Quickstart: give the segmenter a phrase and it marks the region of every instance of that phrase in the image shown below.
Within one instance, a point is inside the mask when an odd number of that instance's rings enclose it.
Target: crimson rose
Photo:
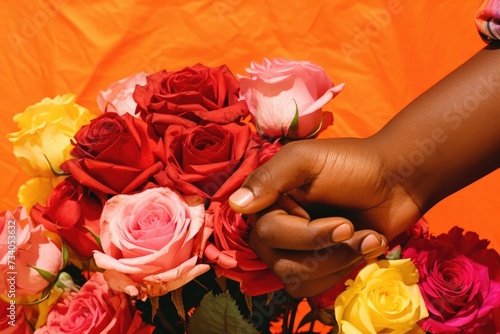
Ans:
[[[168,72],[164,70],[148,76],[146,85],[136,87],[133,97],[137,104],[136,112],[144,119],[150,114],[154,114],[161,119],[166,118],[168,123],[182,124],[182,120],[175,119],[180,118],[192,121],[197,124],[217,123],[222,124],[233,122],[248,114],[248,107],[244,101],[239,101],[239,82],[226,65],[213,68],[198,64],[178,71]]]
[[[186,195],[199,195],[205,198],[211,198],[228,179],[241,165],[251,139],[251,131],[249,125],[236,123],[230,123],[225,125],[211,124],[189,128],[178,126],[170,126],[165,133],[165,170],[155,176],[156,181],[162,186],[173,188]],[[244,168],[250,171],[255,169],[258,164],[258,154],[251,165]],[[244,181],[240,180],[238,186]]]
[[[95,191],[113,195],[123,193],[128,193],[144,188],[151,179],[151,177],[162,169],[163,165],[153,152],[162,146],[162,140],[156,136],[153,130],[147,123],[128,114],[122,115],[111,113],[105,113],[91,121],[89,125],[83,126],[75,136],[76,142],[70,154],[76,157],[62,164],[61,169],[72,174],[75,180]]]
[[[71,177],[69,177],[56,186],[47,201],[46,206],[35,204],[30,213],[32,218],[35,223],[44,225],[46,229],[59,235],[83,259],[91,258],[94,250],[101,249],[95,236],[99,236],[100,232],[100,218],[105,200],[104,196],[99,197],[89,191],[89,189],[79,184]]]
[[[242,166],[224,184],[213,198],[207,211],[206,226],[213,228],[213,237],[214,243],[209,243],[205,249],[205,255],[208,261],[213,264],[217,275],[225,277],[240,282],[241,291],[247,295],[254,296],[278,290],[283,288],[283,283],[252,250],[249,245],[249,239],[253,224],[252,217],[237,213],[230,208],[228,201],[228,196],[238,188],[249,174],[275,154],[281,146],[278,142],[272,143],[264,142],[256,135],[251,138]]]
[[[426,331],[434,333],[453,333],[472,332],[476,330],[481,333],[494,332],[494,326],[492,312],[500,307],[500,283],[498,279],[498,271],[500,267],[500,257],[495,251],[486,249],[488,242],[478,238],[477,234],[469,232],[462,236],[463,229],[455,227],[448,234],[429,239],[411,239],[402,252],[403,258],[411,258],[418,270],[420,277],[419,285],[429,313],[429,318],[421,321],[420,326]]]

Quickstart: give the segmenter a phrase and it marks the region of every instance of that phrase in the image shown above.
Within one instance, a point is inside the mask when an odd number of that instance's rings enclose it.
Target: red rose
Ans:
[[[218,275],[223,276],[241,283],[241,291],[247,295],[254,296],[277,290],[283,288],[283,283],[252,250],[249,245],[249,237],[253,225],[250,217],[235,212],[229,207],[228,198],[243,182],[248,175],[260,165],[266,161],[282,147],[278,142],[272,143],[265,142],[256,135],[252,135],[245,154],[244,160],[240,167],[222,186],[213,197],[207,212],[206,226],[213,229],[213,236],[214,244],[209,243],[205,249],[205,255],[209,262],[213,264]]]
[[[78,183],[70,177],[66,179],[56,186],[47,201],[46,206],[35,204],[30,213],[35,224],[42,224],[48,230],[60,235],[76,253],[84,259],[92,257],[93,251],[101,249],[95,237],[100,234],[100,218],[105,200],[102,195],[100,198]]]
[[[393,239],[389,244],[389,249],[400,246],[400,247],[404,247],[409,240],[412,239],[425,238],[429,238],[430,235],[429,230],[429,224],[426,219],[422,217],[413,225],[405,231],[400,234]]]
[[[249,217],[235,212],[230,208],[227,200],[222,202],[213,201],[207,211],[206,225],[212,226],[213,230],[214,244],[209,243],[205,249],[204,253],[209,263],[213,263],[216,272],[218,276],[223,276],[241,283],[240,289],[244,293],[251,296],[259,295],[278,290],[283,288],[283,283],[253,251],[249,245],[249,239],[252,226]]]
[[[248,109],[245,101],[239,101],[239,82],[226,65],[213,68],[208,67],[198,64],[191,67],[187,67],[179,71],[169,72],[164,70],[148,76],[146,86],[137,85],[132,97],[137,103],[136,113],[140,113],[142,118],[146,119],[149,114],[159,114],[168,119],[167,123],[180,123],[174,118],[182,118],[200,124],[214,123],[223,124],[233,122],[248,114]]]
[[[71,154],[76,157],[62,164],[61,169],[72,174],[75,180],[95,191],[113,195],[121,193],[127,193],[144,188],[153,175],[159,172],[163,166],[153,152],[161,146],[161,140],[155,135],[153,130],[147,123],[128,114],[121,116],[115,113],[104,113],[82,128],[75,136],[76,142]]]
[[[485,329],[492,326],[492,313],[500,307],[500,282],[494,279],[500,267],[500,256],[494,251],[486,251],[487,241],[480,240],[476,234],[468,232],[464,237],[462,234],[463,230],[455,227],[448,234],[429,239],[411,239],[402,252],[403,258],[411,258],[418,270],[420,277],[419,285],[429,313],[429,318],[422,320],[419,325],[426,331],[434,333],[457,333],[477,331],[483,333]],[[487,255],[484,259],[478,258],[477,255]]]
[[[179,126],[170,126],[165,133],[165,170],[158,174],[155,178],[160,185],[176,189],[187,196],[195,194],[208,198],[215,194],[219,189],[240,166],[247,150],[251,136],[250,126],[244,124],[231,123],[223,125],[211,124],[203,126],[198,126],[187,129]],[[258,165],[258,158],[250,169]]]

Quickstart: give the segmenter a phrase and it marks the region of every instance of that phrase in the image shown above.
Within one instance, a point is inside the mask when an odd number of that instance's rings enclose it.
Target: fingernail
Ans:
[[[229,201],[240,207],[245,207],[249,205],[254,199],[254,195],[253,194],[249,189],[245,188],[240,188],[230,196]]]
[[[352,233],[351,227],[347,224],[343,224],[334,229],[332,233],[332,241],[336,242],[340,242],[348,239],[351,237]]]
[[[372,254],[371,252],[363,255],[365,255],[364,258],[366,260],[372,259],[384,254],[387,248],[387,246],[384,240],[381,241],[380,247],[378,252]]]
[[[380,247],[380,243],[378,239],[373,235],[367,235],[363,240],[361,244],[361,252],[362,254],[366,254],[371,252],[375,250],[379,247]]]

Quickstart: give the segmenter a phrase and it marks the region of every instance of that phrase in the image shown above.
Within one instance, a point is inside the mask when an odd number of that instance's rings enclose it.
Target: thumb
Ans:
[[[230,206],[234,211],[246,214],[255,213],[264,209],[274,204],[282,194],[305,185],[312,182],[316,177],[317,164],[314,163],[314,159],[308,159],[306,145],[299,145],[306,141],[299,143],[290,143],[286,145],[279,151],[272,158],[249,175],[240,188],[230,196],[229,201]]]

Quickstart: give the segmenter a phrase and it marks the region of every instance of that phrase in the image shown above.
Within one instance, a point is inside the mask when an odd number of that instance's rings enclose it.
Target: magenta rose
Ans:
[[[150,113],[160,115],[159,119],[168,119],[168,123],[172,122],[179,124],[177,118],[185,119],[198,124],[216,123],[221,124],[233,122],[248,114],[248,109],[245,103],[239,100],[239,82],[226,65],[212,68],[199,64],[178,71],[168,72],[164,70],[148,76],[146,85],[136,87],[133,97],[137,104],[136,112],[145,120]]]
[[[91,258],[94,250],[100,250],[99,242],[96,238],[100,233],[100,228],[99,223],[103,205],[106,202],[104,196],[98,196],[93,193],[87,188],[78,183],[71,177],[69,177],[56,186],[47,201],[46,206],[35,204],[30,213],[34,222],[37,224],[42,225],[50,231],[56,233],[83,259]]]
[[[404,258],[411,258],[419,272],[420,278],[419,285],[429,313],[429,318],[421,321],[420,326],[426,331],[434,333],[461,333],[477,331],[483,333],[486,327],[491,326],[492,312],[500,307],[500,284],[497,274],[500,267],[500,257],[495,251],[486,249],[488,242],[481,241],[476,234],[469,232],[464,236],[462,234],[463,230],[455,227],[448,234],[429,239],[411,239],[403,250],[402,254]]]
[[[113,195],[123,193],[130,193],[144,188],[152,180],[152,176],[160,171],[163,166],[153,152],[163,145],[161,139],[156,136],[152,128],[147,123],[128,114],[121,116],[115,113],[105,113],[92,120],[90,124],[82,127],[75,136],[76,143],[70,154],[77,158],[65,162],[61,167],[65,171],[71,173],[75,180],[85,186],[97,192]]]
[[[208,237],[205,233],[204,218],[205,211],[203,198],[196,196],[182,196],[167,188],[153,188],[131,195],[116,195],[106,202],[101,218],[101,240],[103,252],[94,252],[94,258],[97,266],[105,270],[105,277],[111,287],[118,291],[123,291],[144,300],[148,296],[158,296],[163,295],[182,286],[201,274],[209,270],[209,265],[199,263],[199,258],[203,251],[202,246]]]
[[[133,306],[127,295],[123,293],[117,293],[110,289],[105,280],[102,273],[96,272],[82,287],[78,293],[70,295],[62,301],[52,306],[49,312],[46,324],[35,331],[35,334],[67,333],[96,334],[104,333],[111,334],[152,334],[155,328],[151,325],[143,323],[140,313]]]
[[[262,64],[252,62],[250,68],[246,69],[249,76],[240,76],[241,92],[241,99],[246,102],[253,117],[259,132],[264,136],[273,138],[284,137],[295,139],[313,136],[322,128],[323,116],[323,106],[336,96],[343,88],[343,84],[335,86],[332,81],[321,67],[307,61],[297,61],[277,58],[269,60],[264,58]]]
[[[195,194],[207,198],[212,197],[227,180],[238,169],[242,163],[251,139],[251,129],[247,124],[230,123],[225,125],[211,124],[187,128],[176,126],[169,127],[165,134],[165,170],[158,174],[155,178],[159,185],[174,188],[187,195]]]

